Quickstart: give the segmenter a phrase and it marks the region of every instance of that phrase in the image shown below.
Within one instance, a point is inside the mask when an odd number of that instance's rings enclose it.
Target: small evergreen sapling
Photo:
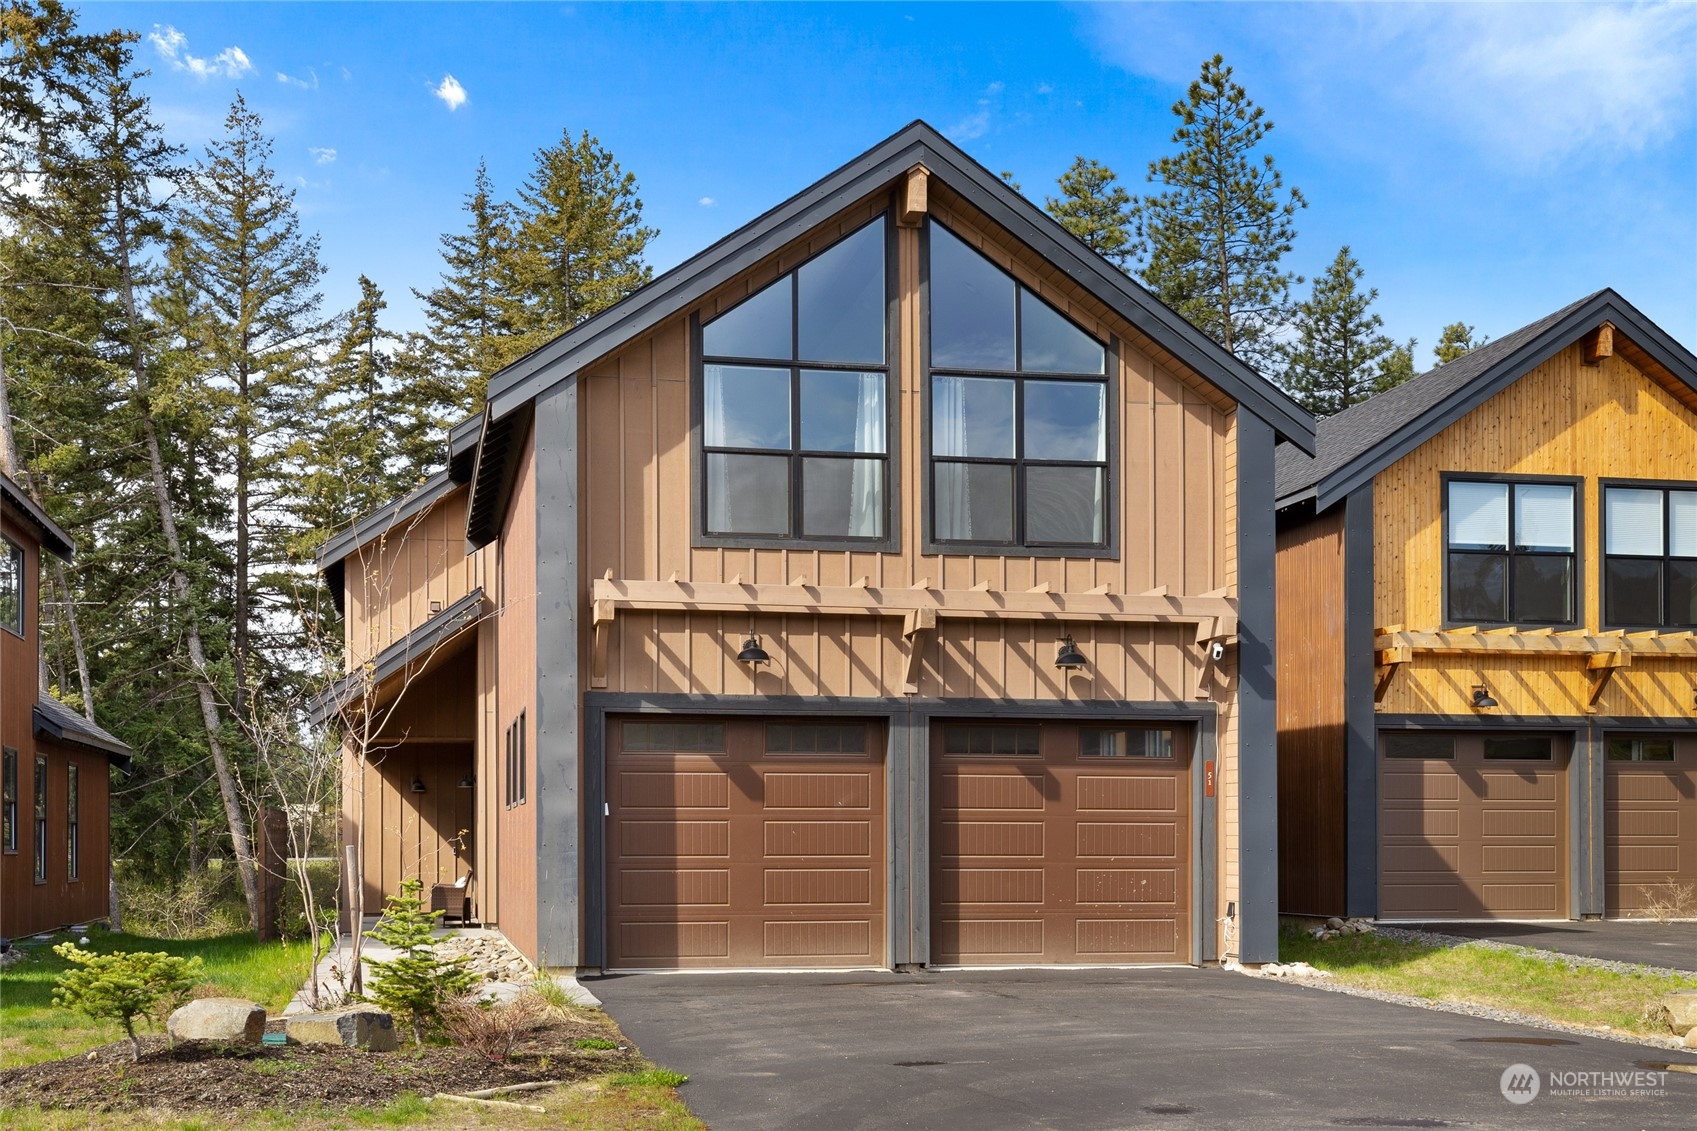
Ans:
[[[397,1019],[410,1025],[416,1045],[421,1045],[423,1032],[440,1027],[444,1005],[469,993],[479,981],[475,972],[467,968],[468,958],[441,959],[433,950],[433,932],[444,912],[424,910],[419,879],[404,880],[399,893],[387,897],[383,914],[376,927],[364,935],[397,950],[397,957],[386,961],[372,961],[373,979],[368,996]]]
[[[53,997],[57,1005],[79,1011],[96,1020],[113,1019],[121,1023],[131,1044],[132,1061],[139,1061],[141,1049],[134,1025],[137,1016],[157,1020],[187,999],[202,971],[203,962],[198,956],[186,959],[161,952],[117,952],[102,954],[87,951],[68,941],[52,948],[73,965],[59,975]]]

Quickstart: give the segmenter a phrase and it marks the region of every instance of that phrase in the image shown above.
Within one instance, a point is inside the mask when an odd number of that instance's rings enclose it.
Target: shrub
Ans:
[[[131,1043],[132,1061],[140,1059],[140,1043],[133,1024],[137,1017],[147,1017],[155,1021],[187,999],[202,972],[202,961],[198,956],[186,959],[159,952],[116,952],[101,954],[83,950],[70,941],[54,946],[54,951],[73,965],[58,976],[54,997],[56,1004],[76,1010],[96,1020],[113,1019],[120,1021]]]
[[[468,994],[478,981],[477,975],[467,967],[467,957],[443,959],[434,952],[432,932],[444,912],[425,912],[421,897],[422,883],[416,879],[403,880],[400,892],[386,899],[383,915],[376,927],[364,935],[399,951],[394,959],[370,962],[374,975],[368,997],[411,1027],[416,1045],[422,1045],[423,1033],[440,1027],[442,1010],[450,1001]]]
[[[205,869],[173,882],[148,880],[133,875],[129,869],[119,868],[120,904],[125,928],[132,933],[154,938],[189,939],[213,937],[249,929],[246,906],[239,885],[233,882],[234,869]]]
[[[336,923],[339,879],[338,861],[334,859],[314,859],[304,862],[307,879],[314,893],[321,921],[318,926],[321,931],[334,931]],[[304,866],[298,861],[292,860],[287,863],[289,874],[281,890],[279,913],[279,929],[283,939],[310,939],[306,913],[294,869]]]
[[[443,1028],[456,1043],[480,1053],[493,1062],[503,1062],[517,1041],[551,1013],[550,1007],[537,995],[527,991],[505,1005],[465,997],[448,1002],[440,1009]]]

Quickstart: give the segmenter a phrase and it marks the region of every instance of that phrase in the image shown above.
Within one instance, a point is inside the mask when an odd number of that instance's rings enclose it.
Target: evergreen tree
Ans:
[[[1078,156],[1071,167],[1057,180],[1062,196],[1046,198],[1045,209],[1070,232],[1122,270],[1126,270],[1139,250],[1133,232],[1135,222],[1131,213],[1132,196],[1118,181],[1116,174],[1104,164]]]
[[[1345,245],[1323,275],[1314,280],[1311,297],[1296,307],[1297,339],[1280,350],[1287,364],[1284,374],[1285,387],[1305,408],[1319,416],[1330,416],[1388,387],[1385,367],[1399,348],[1382,330],[1382,318],[1369,310],[1377,295],[1375,288],[1364,291],[1359,287],[1364,272]]]
[[[470,992],[478,982],[477,975],[468,967],[469,957],[441,958],[435,954],[433,932],[445,912],[423,910],[421,880],[411,876],[402,881],[399,892],[387,897],[381,920],[365,936],[385,944],[398,953],[390,960],[372,960],[373,978],[368,996],[397,1019],[409,1025],[417,1045],[421,1045],[423,1034],[439,1027],[443,1005]]]
[[[1434,349],[1435,359],[1440,366],[1454,361],[1485,344],[1489,340],[1487,336],[1474,337],[1476,328],[1460,321],[1445,326]]]
[[[1411,337],[1406,343],[1394,347],[1385,357],[1381,367],[1377,391],[1395,387],[1411,379],[1417,375],[1415,367],[1415,355],[1417,340]]]
[[[1201,74],[1171,111],[1181,120],[1172,137],[1180,151],[1150,163],[1148,180],[1162,188],[1135,203],[1136,237],[1148,246],[1148,261],[1142,273],[1145,283],[1166,303],[1227,348],[1250,362],[1264,366],[1276,357],[1274,334],[1291,316],[1290,287],[1304,280],[1279,267],[1296,236],[1295,215],[1306,203],[1298,188],[1286,191],[1271,154],[1259,154],[1259,146],[1274,125],[1232,78],[1232,71],[1218,54],[1202,65]]]
[[[647,244],[658,232],[641,224],[642,205],[634,175],[624,172],[611,153],[585,130],[575,142],[567,130],[558,144],[539,150],[533,174],[520,189],[514,216],[515,244],[511,256],[510,281],[523,303],[514,313],[519,336],[504,344],[500,353],[503,364],[537,348],[629,294],[653,276],[642,257]]]

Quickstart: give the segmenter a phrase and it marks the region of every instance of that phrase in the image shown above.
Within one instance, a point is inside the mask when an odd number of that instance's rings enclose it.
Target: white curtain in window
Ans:
[[[881,460],[856,460],[850,483],[850,535],[856,537],[880,537],[883,533],[883,477]],[[859,392],[856,405],[855,438],[857,452],[881,453],[886,450],[885,424],[887,418],[884,396],[888,377],[881,373],[858,374]]]
[[[935,453],[965,454],[967,448],[965,413],[966,379],[947,377],[933,377],[932,448]],[[952,491],[932,490],[932,501],[937,510],[933,523],[935,529],[959,534],[970,531],[970,496],[969,477],[963,473],[953,479],[958,488]]]
[[[1571,485],[1547,484],[1516,484],[1514,489],[1515,505],[1515,535],[1518,549],[1571,552],[1574,547],[1574,494]]]
[[[708,446],[728,446],[727,438],[729,431],[726,409],[724,371],[720,366],[704,366],[703,397],[703,443]]]
[[[1662,507],[1663,492],[1655,489],[1621,488],[1610,487],[1605,490],[1606,554],[1660,556],[1663,552]]]
[[[1450,545],[1506,549],[1508,533],[1508,484],[1452,481],[1449,486],[1448,512]]]
[[[1670,555],[1680,557],[1697,557],[1697,491],[1670,491],[1668,495],[1668,551]]]

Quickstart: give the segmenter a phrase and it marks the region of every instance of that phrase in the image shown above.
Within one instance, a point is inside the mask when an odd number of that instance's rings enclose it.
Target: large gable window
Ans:
[[[1449,623],[1566,625],[1577,623],[1576,570],[1577,519],[1574,482],[1509,482],[1452,478],[1446,483],[1446,615]]]
[[[890,409],[888,352],[886,222],[881,216],[702,327],[702,379],[699,387],[702,464],[701,532],[713,539],[869,542],[886,540],[890,524]]]
[[[1604,618],[1610,627],[1697,629],[1697,484],[1675,486],[1606,484],[1603,488]]]
[[[930,538],[935,544],[1086,552],[1106,549],[1110,542],[1109,398],[1107,348],[938,223],[929,225],[929,336]]]

